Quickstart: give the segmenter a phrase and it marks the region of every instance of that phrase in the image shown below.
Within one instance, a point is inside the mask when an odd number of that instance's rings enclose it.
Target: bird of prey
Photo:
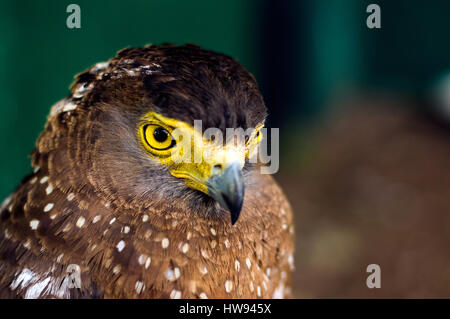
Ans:
[[[260,131],[266,116],[266,108],[254,78],[247,70],[232,58],[191,45],[176,46],[167,44],[125,49],[108,61],[97,64],[77,76],[67,97],[53,106],[31,156],[33,171],[3,203],[0,209],[0,298],[285,298],[291,296],[290,279],[293,266],[293,226],[290,206],[282,191],[270,175],[260,174],[260,164],[249,163],[250,152],[260,141]],[[175,149],[187,141],[175,135],[175,131],[183,131],[197,137],[208,128],[216,128],[223,132],[228,128],[254,128],[246,139],[220,144],[213,138],[194,144],[193,153],[209,154],[199,162],[177,161]],[[194,125],[197,119],[203,125],[200,130]]]

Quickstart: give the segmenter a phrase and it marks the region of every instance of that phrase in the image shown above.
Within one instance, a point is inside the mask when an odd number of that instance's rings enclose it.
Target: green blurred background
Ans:
[[[281,129],[281,172],[277,177],[292,199],[297,219],[299,240],[307,243],[313,236],[302,238],[303,220],[309,220],[308,229],[318,229],[318,222],[309,215],[308,207],[320,205],[331,196],[314,172],[330,172],[322,177],[325,184],[336,178],[331,164],[321,163],[320,156],[327,159],[339,155],[326,153],[327,140],[356,147],[349,137],[366,129],[371,135],[381,131],[384,124],[393,123],[390,116],[353,117],[352,110],[344,127],[333,128],[335,110],[344,110],[374,105],[388,114],[401,103],[406,118],[411,110],[427,108],[421,102],[433,80],[450,69],[450,42],[448,36],[450,29],[450,1],[419,1],[316,0],[312,1],[244,0],[210,1],[138,0],[76,1],[81,8],[81,29],[67,29],[66,24],[66,7],[73,1],[39,0],[6,1],[0,0],[0,135],[1,163],[0,198],[6,197],[31,169],[28,156],[43,125],[51,105],[68,94],[68,88],[75,74],[98,62],[106,60],[125,47],[167,42],[179,44],[191,42],[235,57],[256,76],[269,109],[269,125]],[[368,293],[364,283],[363,260],[354,268],[330,267],[337,260],[342,266],[342,256],[328,260],[319,254],[332,254],[325,243],[312,252],[300,244],[298,250],[295,296],[359,296]],[[340,240],[354,251],[353,242],[365,242],[358,234],[347,235],[334,219],[341,214],[317,214],[332,226],[330,241],[335,244]],[[368,29],[366,25],[366,6],[374,1],[382,10],[382,29]],[[313,184],[316,189],[323,189],[319,205],[311,204],[313,195],[298,199],[297,194],[307,194]],[[375,296],[410,296],[405,289],[387,290]],[[328,273],[328,282],[336,282],[334,287],[325,286],[320,290],[317,284],[322,273]],[[361,159],[355,165],[345,166],[351,172],[339,178],[345,179],[365,160]],[[361,232],[373,222],[370,218],[361,220]],[[355,121],[362,121],[373,128],[354,128]],[[430,294],[440,296],[448,290],[438,290]],[[352,211],[351,204],[346,204],[342,211]],[[358,282],[353,290],[349,288],[348,282]],[[360,149],[344,151],[360,155]],[[417,121],[428,121],[425,116],[419,115]],[[363,146],[380,141],[360,142]],[[315,167],[313,162],[331,167]],[[355,221],[350,218],[345,230]],[[357,279],[348,274],[357,271]],[[347,294],[337,287],[349,289]],[[337,203],[331,210],[340,210]],[[350,258],[349,251],[341,253]],[[392,136],[379,138],[389,140]],[[317,278],[309,282],[306,278]]]

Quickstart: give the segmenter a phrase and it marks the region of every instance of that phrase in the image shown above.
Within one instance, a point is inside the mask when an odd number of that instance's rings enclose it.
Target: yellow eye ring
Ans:
[[[257,126],[248,139],[246,139],[246,149],[247,149],[246,153],[246,157],[249,158],[253,157],[256,150],[257,145],[259,144],[263,137],[261,130],[263,128],[264,124],[265,123],[262,123]]]
[[[254,137],[255,141],[254,143],[257,144],[260,142],[263,136],[262,132],[259,130],[258,130],[255,135]]]
[[[170,149],[176,145],[176,142],[173,138],[168,129],[167,129],[162,126],[148,123],[142,125],[140,131],[140,135],[145,147],[151,152],[157,155],[168,155]]]
[[[261,141],[262,137],[263,133],[262,135],[261,129],[262,129],[264,125],[263,123],[258,125],[249,137],[246,137],[246,141],[245,142],[247,147],[252,145],[253,144],[257,144]]]

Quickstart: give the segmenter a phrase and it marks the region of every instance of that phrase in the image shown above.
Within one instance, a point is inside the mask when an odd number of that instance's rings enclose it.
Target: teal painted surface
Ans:
[[[287,25],[296,32],[268,34],[287,21],[285,16],[271,16],[269,11],[281,3],[276,0],[200,0],[190,1],[168,0],[70,0],[0,0],[0,150],[0,199],[7,196],[30,170],[30,160],[27,156],[33,149],[35,140],[42,129],[51,105],[68,94],[68,88],[75,74],[98,62],[108,59],[124,47],[166,42],[180,44],[191,42],[235,57],[254,74],[263,87],[275,87],[274,83],[281,82],[279,88],[286,88],[286,100],[276,96],[276,92],[265,91],[270,115],[281,129],[281,160],[290,157],[296,162],[298,155],[294,152],[298,134],[290,133],[304,127],[304,120],[327,112],[330,98],[349,91],[356,92],[369,88],[382,89],[414,95],[428,85],[433,78],[450,69],[450,21],[447,16],[450,11],[450,1],[444,0],[377,1],[365,0],[326,0],[292,1],[288,10],[293,13]],[[366,26],[366,5],[377,2],[382,8],[382,30],[369,30]],[[74,2],[81,6],[81,30],[71,30],[66,27],[66,6]],[[261,74],[279,66],[289,74]],[[271,50],[270,59],[261,59],[266,50]],[[277,51],[288,50],[290,54],[277,55]],[[280,38],[284,45],[277,47]],[[289,56],[291,60],[278,57]]]
[[[181,44],[190,42],[231,55],[241,61],[249,70],[254,71],[256,66],[252,29],[252,1],[231,0],[223,1],[179,1],[169,0],[147,1],[142,0],[76,1],[0,1],[0,143],[1,155],[0,201],[10,193],[27,173],[31,171],[30,160],[27,156],[33,149],[35,140],[42,129],[51,105],[68,94],[68,88],[75,74],[96,63],[112,57],[119,50],[128,46],[143,46],[149,43],[156,44],[166,42]],[[67,29],[66,24],[66,6],[74,2],[81,6],[81,29]]]
[[[362,65],[362,52],[363,48],[362,33],[367,29],[365,25],[365,5],[359,0],[319,0],[312,3],[311,8],[311,44],[310,49],[311,69],[308,70],[311,77],[311,99],[308,103],[315,113],[323,108],[330,97],[340,91],[349,89],[361,81],[364,65]]]

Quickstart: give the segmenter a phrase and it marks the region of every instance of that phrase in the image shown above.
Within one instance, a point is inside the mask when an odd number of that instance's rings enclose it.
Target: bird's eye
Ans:
[[[158,151],[162,151],[167,150],[173,147],[176,143],[169,132],[164,128],[160,126],[148,124],[143,126],[143,134],[146,144],[151,148]]]
[[[160,127],[157,127],[153,132],[153,136],[155,140],[159,143],[164,143],[169,137],[169,133],[164,129]]]

